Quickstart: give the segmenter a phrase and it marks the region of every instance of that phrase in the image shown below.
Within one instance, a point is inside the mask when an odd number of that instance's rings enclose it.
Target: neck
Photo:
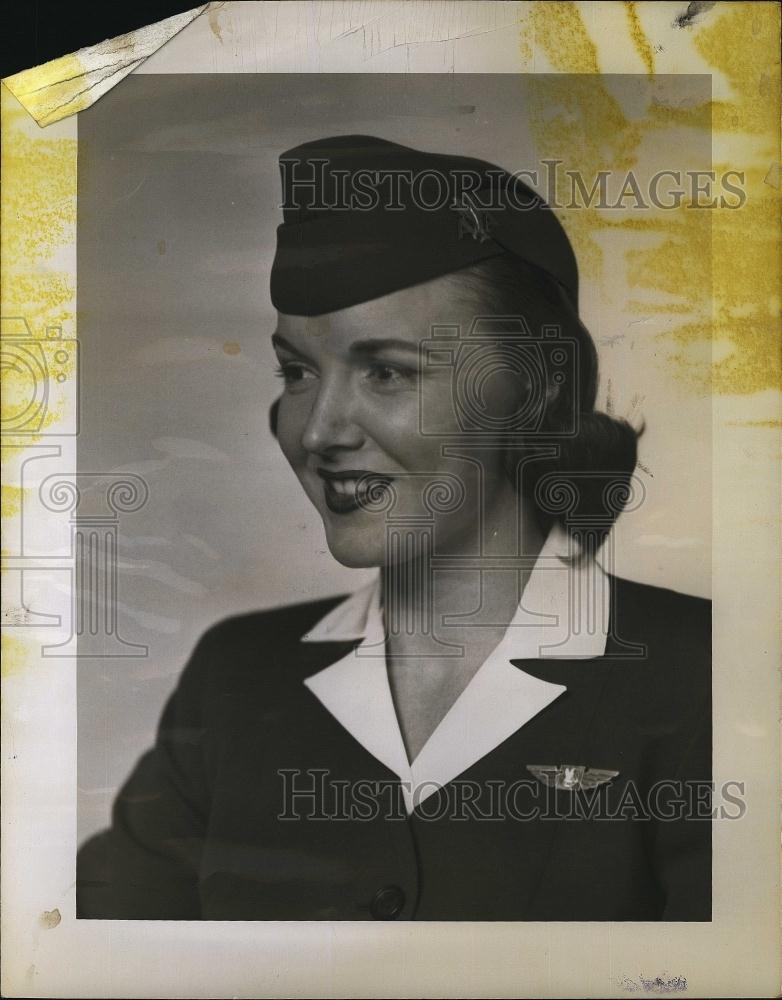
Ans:
[[[454,544],[428,558],[430,539],[407,535],[399,550],[421,553],[420,557],[385,566],[384,574],[384,607],[387,634],[386,651],[389,685],[409,760],[413,761],[457,698],[502,639],[516,609],[544,539],[531,518],[518,517],[519,502],[515,492],[481,514],[483,530],[478,544]],[[437,556],[453,557],[449,568],[437,567]],[[487,567],[494,557],[502,557],[502,568]]]
[[[413,559],[387,564],[383,576],[383,600],[387,631],[387,650],[391,657],[420,658],[445,657],[453,663],[453,646],[464,650],[456,656],[463,664],[482,659],[499,643],[516,611],[544,539],[534,519],[519,501],[515,491],[510,486],[489,509],[483,511],[481,538],[470,542],[457,541],[433,553],[424,532],[412,538]]]

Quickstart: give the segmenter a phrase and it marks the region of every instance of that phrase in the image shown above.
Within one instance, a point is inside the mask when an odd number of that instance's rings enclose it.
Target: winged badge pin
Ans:
[[[580,765],[563,764],[558,766],[554,765],[527,765],[527,770],[531,772],[539,781],[548,786],[567,791],[586,790],[594,788],[607,783],[618,776],[619,771],[590,768]]]

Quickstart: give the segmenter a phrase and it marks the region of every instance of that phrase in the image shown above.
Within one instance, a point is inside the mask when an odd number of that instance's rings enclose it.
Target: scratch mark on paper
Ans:
[[[665,993],[686,992],[688,988],[687,978],[680,975],[674,976],[666,973],[653,977],[641,975],[634,980],[626,976],[617,984],[627,992],[639,992],[660,994]]]
[[[25,606],[11,607],[3,608],[0,614],[0,620],[3,625],[12,625],[21,626],[29,623],[32,616],[29,608]]]
[[[340,5],[339,18],[349,18],[351,23],[341,25],[337,34],[330,28],[330,38],[343,38],[358,31],[362,31],[362,45],[365,62],[385,52],[398,48],[410,48],[418,45],[437,43],[447,45],[459,39],[473,37],[511,27],[516,21],[515,3],[476,3],[451,0],[419,0],[415,3],[388,3],[378,5],[379,14],[367,17],[364,5]],[[360,24],[352,24],[353,10],[363,16]],[[316,5],[318,12],[325,8]]]

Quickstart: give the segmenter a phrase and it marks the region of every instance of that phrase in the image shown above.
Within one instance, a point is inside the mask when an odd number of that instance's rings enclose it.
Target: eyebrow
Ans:
[[[419,345],[411,342],[392,338],[373,338],[356,341],[350,345],[349,350],[351,354],[365,357],[379,354],[385,351],[396,350],[418,353]],[[272,336],[272,343],[276,348],[280,348],[306,358],[306,354],[289,342],[276,331]]]
[[[288,341],[281,335],[275,331],[271,338],[272,344],[275,348],[279,348],[301,357],[306,357],[307,355],[301,351]]]
[[[388,338],[383,339],[367,339],[354,342],[349,349],[351,353],[363,355],[373,355],[391,350],[399,350],[418,353],[419,348],[418,344],[398,339]]]

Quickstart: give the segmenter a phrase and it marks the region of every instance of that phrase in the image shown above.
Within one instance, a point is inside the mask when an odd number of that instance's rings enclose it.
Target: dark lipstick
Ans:
[[[337,472],[321,468],[316,471],[324,482],[324,499],[329,510],[336,514],[347,514],[362,508],[366,509],[377,496],[377,489],[391,482],[391,477],[378,475],[364,470],[345,470]],[[336,484],[348,484],[347,486]]]

